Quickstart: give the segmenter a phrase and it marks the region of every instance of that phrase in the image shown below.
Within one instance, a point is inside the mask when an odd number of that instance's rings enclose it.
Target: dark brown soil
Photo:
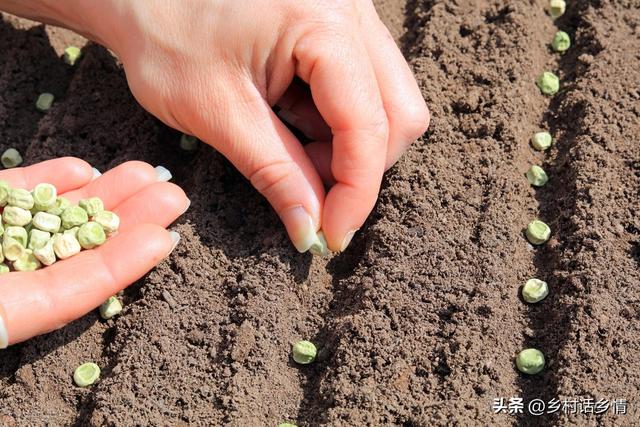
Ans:
[[[173,227],[184,239],[169,260],[124,292],[124,314],[105,323],[94,312],[56,332],[7,349],[0,356],[0,425],[276,425],[287,420],[301,425],[633,425],[640,420],[640,203],[640,4],[634,0],[588,0],[569,2],[567,15],[554,22],[543,12],[544,1],[472,0],[381,0],[376,3],[414,68],[433,115],[431,129],[387,175],[376,211],[346,253],[327,260],[296,254],[271,208],[229,164],[208,146],[191,155],[178,149],[178,137],[139,108],[129,93],[122,70],[109,53],[95,45],[86,45],[84,59],[73,69],[58,58],[65,44],[82,40],[60,29],[26,28],[26,22],[7,17],[0,21],[0,148],[13,145],[24,153],[27,164],[62,155],[78,155],[103,170],[133,158],[167,166],[192,200],[191,210]],[[494,414],[491,407],[494,398],[628,399],[628,415],[566,415]],[[541,348],[549,363],[542,375],[525,378],[514,369],[514,356],[527,345]],[[534,275],[549,282],[552,294],[540,305],[526,306],[518,296],[519,285]],[[532,248],[521,235],[524,225],[539,216],[553,227],[553,239],[543,248]],[[103,366],[102,380],[90,389],[78,389],[70,381],[74,367],[89,359]],[[290,343],[305,337],[319,344],[319,362],[299,368],[289,359]],[[533,82],[543,69],[555,70],[563,81],[561,93],[552,98],[542,97]],[[557,142],[546,155],[532,151],[527,140],[539,128],[550,128]],[[544,189],[532,190],[523,175],[531,163],[543,164],[552,179]],[[553,54],[547,46],[558,27],[571,34],[574,44],[565,55]],[[34,98],[45,89],[59,96],[54,108],[44,116],[33,111]]]

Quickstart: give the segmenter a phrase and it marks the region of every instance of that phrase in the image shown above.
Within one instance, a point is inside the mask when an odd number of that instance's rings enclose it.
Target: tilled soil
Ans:
[[[640,340],[640,4],[634,0],[570,0],[566,15],[554,22],[544,11],[544,1],[470,0],[380,0],[377,6],[415,71],[433,115],[430,130],[387,175],[376,210],[347,252],[325,260],[295,253],[271,208],[224,158],[205,145],[192,155],[178,149],[179,135],[158,123],[134,102],[118,62],[100,46],[86,45],[81,63],[72,69],[58,57],[66,44],[83,40],[65,31],[33,26],[6,16],[0,23],[0,149],[12,145],[24,153],[27,164],[68,154],[82,157],[102,171],[133,158],[168,167],[192,200],[191,210],[173,226],[184,239],[168,260],[124,292],[125,311],[106,323],[94,312],[54,333],[9,348],[0,355],[0,421],[7,425],[276,425],[287,420],[301,425],[631,425],[640,422],[640,369],[637,365]],[[627,414],[565,414],[495,413],[492,403],[498,398],[628,400]],[[520,349],[531,346],[542,349],[549,362],[543,374],[524,378],[512,363]],[[551,295],[539,305],[524,305],[519,296],[519,286],[530,276],[548,281]],[[74,367],[91,359],[104,368],[100,382],[88,389],[77,389],[70,381]],[[521,230],[536,216],[548,222],[554,232],[551,241],[540,249],[528,245]],[[291,342],[305,338],[319,344],[319,361],[305,368],[289,360]],[[542,97],[533,81],[545,68],[559,73],[563,89],[553,98]],[[546,187],[534,191],[523,176],[531,163],[543,165],[551,178]],[[533,152],[527,141],[538,129],[550,129],[556,141],[548,153]],[[553,54],[548,45],[558,27],[570,33],[574,44],[565,55]],[[58,95],[54,108],[44,115],[34,111],[33,102],[43,90]]]

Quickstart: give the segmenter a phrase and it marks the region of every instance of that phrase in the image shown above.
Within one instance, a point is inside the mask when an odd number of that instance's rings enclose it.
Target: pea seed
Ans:
[[[53,94],[49,93],[42,93],[38,98],[36,102],[36,107],[40,112],[44,112],[48,111],[51,107],[53,103],[55,98]]]
[[[3,236],[2,249],[5,259],[12,262],[18,260],[26,249],[17,240],[7,236]]]
[[[4,167],[8,169],[10,168],[14,168],[20,165],[23,161],[22,157],[18,151],[14,148],[8,148],[0,157],[0,161]]]
[[[543,353],[536,349],[530,348],[521,351],[518,355],[516,359],[516,366],[521,372],[526,374],[533,375],[540,373],[544,369],[545,363],[545,359]]]
[[[118,216],[114,213],[110,211],[103,211],[98,213],[93,217],[93,221],[101,225],[107,235],[115,233],[118,229],[120,224],[120,220]]]
[[[121,312],[123,308],[121,303],[116,296],[112,296],[104,303],[100,306],[99,310],[100,314],[103,319],[107,320],[113,317]]]
[[[3,274],[9,273],[10,271],[9,267],[8,266],[4,264],[0,264],[0,275]]]
[[[4,208],[2,216],[3,221],[8,225],[17,226],[21,226],[23,227],[30,223],[32,219],[32,215],[30,211],[18,207],[12,206],[8,206]]]
[[[302,364],[310,364],[315,360],[317,352],[316,346],[311,342],[304,340],[296,342],[293,346],[292,351],[292,356],[295,362]]]
[[[75,46],[68,46],[64,51],[63,60],[64,58],[65,63],[73,67],[81,56],[81,49]]]
[[[12,189],[9,193],[8,199],[7,201],[9,206],[19,207],[26,210],[30,210],[34,205],[34,200],[32,195],[29,191],[22,189]]]
[[[12,238],[19,242],[23,247],[27,248],[28,238],[28,234],[27,230],[23,227],[15,226],[10,226],[5,229],[4,236],[8,238]]]
[[[185,134],[182,134],[180,141],[180,147],[182,150],[189,151],[193,151],[197,149],[199,144],[199,141],[197,137]]]
[[[324,235],[322,231],[318,231],[316,241],[310,246],[309,251],[312,254],[318,256],[326,256],[328,253],[327,243]]]
[[[11,190],[11,189],[9,185],[6,181],[2,180],[0,180],[0,207],[3,207],[7,205],[8,201],[9,194]]]
[[[54,251],[57,257],[63,260],[71,257],[77,254],[81,251],[81,246],[79,242],[73,235],[69,234],[57,234],[54,238],[53,245]]]
[[[79,206],[71,206],[62,211],[61,217],[62,225],[64,229],[69,229],[78,226],[80,226],[88,222],[88,215],[86,211]]]
[[[57,198],[57,192],[56,187],[50,184],[43,183],[37,185],[32,192],[32,196],[34,203],[35,208],[39,211],[46,211],[51,208],[55,207]]]
[[[76,368],[73,375],[73,379],[76,385],[80,387],[86,387],[95,383],[98,379],[100,375],[100,369],[98,365],[92,362],[88,362],[83,364]]]
[[[554,51],[562,53],[570,48],[571,42],[570,36],[566,32],[562,31],[557,31],[552,41],[552,47]]]
[[[55,203],[53,207],[49,208],[46,212],[52,214],[52,215],[61,216],[65,209],[71,206],[71,202],[67,199],[63,197],[59,196],[58,196]]]
[[[542,131],[544,132],[538,132],[532,137],[531,141],[532,145],[536,150],[540,151],[544,151],[551,147],[552,143],[552,136],[548,132]]]
[[[545,71],[539,77],[536,82],[536,83],[543,94],[551,96],[555,94],[559,91],[560,85],[559,78],[555,74],[551,72]]]
[[[530,279],[523,285],[521,293],[523,298],[526,302],[531,303],[536,303],[541,301],[548,296],[549,291],[547,283],[541,280],[537,279]]]
[[[33,254],[33,251],[27,248],[18,259],[14,261],[13,266],[16,271],[34,271],[40,267],[40,263]]]
[[[106,240],[106,236],[104,231],[101,225],[95,222],[90,221],[80,227],[77,234],[77,239],[83,249],[92,249],[103,244]]]
[[[545,171],[540,167],[536,165],[532,165],[526,173],[527,179],[531,185],[538,187],[544,186],[548,181],[548,177]]]
[[[561,16],[565,13],[566,9],[566,2],[563,0],[550,0],[549,5],[549,11],[552,18],[557,18]]]
[[[92,198],[80,200],[79,206],[86,211],[89,217],[93,217],[99,212],[104,211],[104,206],[103,202],[100,198],[96,197],[92,197]]]
[[[53,265],[56,261],[56,257],[54,249],[54,239],[55,238],[51,237],[44,246],[33,251],[34,255],[43,265],[48,266]]]
[[[36,229],[32,229],[29,234],[29,242],[27,248],[31,250],[35,250],[41,248],[46,245],[46,243],[50,240],[51,236],[49,232],[43,231]]]
[[[281,423],[277,426],[280,427],[298,427],[294,424],[290,423]]]
[[[33,218],[32,223],[34,227],[40,230],[52,233],[56,233],[60,230],[61,224],[61,217],[45,212],[37,212]]]
[[[536,245],[540,245],[545,243],[550,238],[551,231],[548,225],[543,222],[539,220],[534,220],[528,224],[526,231],[526,236],[530,243]]]

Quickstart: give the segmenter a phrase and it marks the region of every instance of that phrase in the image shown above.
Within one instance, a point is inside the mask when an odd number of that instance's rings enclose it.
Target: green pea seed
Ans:
[[[100,306],[99,310],[100,314],[103,319],[107,320],[113,317],[121,312],[123,308],[121,303],[116,296],[112,296],[104,303]]]
[[[120,225],[120,220],[118,216],[114,213],[110,211],[103,211],[98,213],[93,217],[93,221],[101,225],[107,235],[111,235],[117,231]]]
[[[7,205],[8,201],[9,194],[11,190],[11,189],[6,181],[0,180],[1,185],[0,186],[0,207],[3,207]]]
[[[75,46],[67,46],[69,47],[65,48],[63,58],[65,62],[66,63],[71,66],[74,66],[78,60],[81,56],[81,49]]]
[[[312,363],[315,359],[317,354],[317,350],[315,345],[311,342],[304,340],[296,342],[293,346],[292,351],[292,356],[295,362],[302,364],[308,364]]]
[[[80,387],[86,387],[93,384],[97,381],[100,376],[101,371],[98,365],[92,362],[88,362],[83,364],[76,368],[73,375],[73,379],[76,385]]]
[[[44,246],[33,251],[34,255],[43,265],[48,266],[53,265],[56,261],[56,257],[54,247],[54,239],[55,238],[51,237]]]
[[[12,206],[8,206],[4,208],[2,216],[3,221],[8,225],[17,226],[21,226],[23,227],[30,223],[32,219],[32,215],[30,211],[18,207]]]
[[[9,273],[10,271],[9,267],[8,266],[4,264],[0,264],[0,275],[3,274]]]
[[[31,250],[35,250],[41,248],[47,244],[51,237],[51,235],[49,232],[43,231],[36,229],[32,229],[29,234],[29,242],[27,248]]]
[[[77,234],[77,238],[80,244],[83,249],[92,249],[103,244],[106,240],[106,236],[104,231],[101,225],[95,222],[91,221],[81,226],[80,227]]]
[[[65,209],[66,209],[71,206],[71,202],[67,199],[63,197],[58,196],[56,199],[55,205],[47,210],[47,213],[53,214],[54,215],[61,216]]]
[[[545,243],[550,238],[551,231],[548,225],[543,222],[539,220],[534,220],[528,224],[526,231],[526,236],[530,243],[537,245],[541,245]]]
[[[62,211],[61,217],[62,225],[64,229],[69,229],[78,226],[80,226],[88,222],[88,216],[87,211],[79,206],[71,206]]]
[[[281,423],[277,426],[280,427],[298,427],[294,424],[290,423]]]
[[[540,167],[536,165],[532,165],[528,171],[526,172],[526,176],[529,183],[534,186],[539,187],[544,186],[548,181],[548,177],[545,171]]]
[[[516,359],[516,365],[518,369],[522,372],[526,374],[533,375],[540,373],[544,369],[545,363],[545,359],[543,353],[536,349],[530,348],[521,351],[518,355]]]
[[[48,111],[51,107],[53,103],[55,98],[53,94],[49,93],[44,93],[40,94],[36,102],[36,107],[38,111],[44,112]]]
[[[13,262],[13,266],[16,271],[34,271],[38,269],[41,265],[37,258],[33,255],[33,251],[29,249],[25,249],[22,254],[17,260]]]
[[[526,302],[531,303],[536,303],[541,301],[548,296],[549,292],[547,283],[541,280],[537,279],[530,279],[523,285],[521,293],[523,298]]]
[[[14,168],[20,165],[23,161],[22,157],[18,151],[14,148],[8,148],[0,157],[0,161],[4,167],[8,169],[10,168]]]
[[[71,257],[77,254],[81,251],[81,246],[78,240],[73,235],[69,234],[57,234],[54,238],[53,246],[55,254],[58,258],[63,260]]]
[[[564,14],[566,10],[566,2],[563,0],[550,0],[549,5],[549,12],[552,18],[556,19]]]
[[[10,226],[5,229],[4,236],[8,238],[12,238],[19,242],[22,246],[26,248],[28,243],[28,234],[27,230],[23,227],[15,226]]]
[[[60,230],[61,224],[61,217],[45,212],[37,212],[31,221],[34,227],[40,230],[52,233],[56,233]]]
[[[560,85],[559,78],[555,74],[551,72],[545,71],[539,77],[536,82],[536,83],[543,94],[551,96],[555,94],[559,91]]]
[[[12,262],[18,260],[22,255],[26,249],[22,244],[16,240],[12,238],[5,235],[2,242],[2,249],[5,259]]]
[[[30,210],[34,205],[34,200],[32,195],[29,191],[22,189],[12,189],[9,194],[7,202],[9,206],[18,207],[26,210]]]
[[[57,192],[56,187],[50,184],[43,183],[37,185],[32,192],[32,196],[34,201],[34,207],[39,211],[46,211],[56,205],[57,196]]]
[[[96,197],[92,197],[92,198],[80,200],[79,206],[86,211],[89,217],[93,217],[99,212],[104,211],[104,206],[103,202],[100,198]]]
[[[552,143],[552,137],[549,132],[544,131],[535,133],[531,140],[531,143],[534,148],[539,151],[544,151],[551,147]]]
[[[327,243],[324,235],[322,231],[318,231],[315,242],[310,246],[309,251],[312,254],[318,256],[326,256],[328,253]]]
[[[199,141],[197,137],[185,134],[182,134],[180,141],[180,147],[182,150],[189,151],[193,151],[197,149],[199,144]]]
[[[566,32],[562,31],[557,31],[552,41],[552,47],[554,51],[559,52],[563,52],[569,49],[571,42],[570,36]]]

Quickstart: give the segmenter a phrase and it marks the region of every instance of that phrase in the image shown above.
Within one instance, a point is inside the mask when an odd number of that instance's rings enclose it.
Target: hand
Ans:
[[[321,227],[331,250],[342,251],[347,247],[355,231],[362,226],[376,201],[384,170],[394,164],[412,141],[427,129],[429,113],[411,71],[369,0],[255,0],[248,2],[233,0],[139,0],[110,0],[104,2],[93,28],[82,31],[96,34],[123,62],[132,92],[144,107],[170,126],[196,136],[213,146],[230,160],[270,202],[282,219],[295,246],[301,252],[308,250]],[[314,142],[304,147],[271,110],[276,103],[282,110],[280,116],[306,133]],[[323,181],[333,185],[326,195]],[[296,75],[304,84],[293,83]]]
[[[0,276],[0,348],[59,328],[102,304],[105,300],[140,278],[167,256],[177,242],[176,235],[164,230],[188,208],[189,201],[183,191],[174,184],[157,181],[155,170],[150,165],[140,162],[129,162],[116,167],[92,182],[92,169],[86,162],[73,158],[59,158],[27,167],[0,171],[0,179],[8,181],[13,187],[29,189],[42,182],[50,183],[57,187],[59,193],[73,202],[92,196],[101,197],[106,209],[114,211],[121,219],[121,226],[118,233],[97,249],[84,251],[73,257],[34,272],[11,272]]]

